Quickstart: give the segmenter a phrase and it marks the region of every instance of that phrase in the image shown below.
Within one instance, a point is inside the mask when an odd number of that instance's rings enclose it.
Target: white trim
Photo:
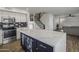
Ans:
[[[25,12],[25,10],[21,10],[16,8],[12,8],[8,9],[9,8],[0,7],[0,10],[5,11],[13,12],[17,13],[28,14],[28,10],[27,8]]]

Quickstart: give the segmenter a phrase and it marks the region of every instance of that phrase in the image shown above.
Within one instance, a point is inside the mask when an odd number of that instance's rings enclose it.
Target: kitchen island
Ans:
[[[66,33],[62,32],[51,31],[47,30],[40,30],[32,29],[34,30],[30,29],[25,29],[20,31],[21,35],[21,44],[24,50],[28,52],[66,52]]]

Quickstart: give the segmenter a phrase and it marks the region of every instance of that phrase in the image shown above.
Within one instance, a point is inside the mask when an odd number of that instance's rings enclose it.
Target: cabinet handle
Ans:
[[[35,49],[38,50],[38,48]]]
[[[39,46],[44,47],[42,48],[46,48],[47,47],[40,44]]]

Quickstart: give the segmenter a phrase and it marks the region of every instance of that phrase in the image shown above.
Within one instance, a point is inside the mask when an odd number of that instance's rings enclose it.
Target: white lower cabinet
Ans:
[[[17,34],[17,40],[20,39],[20,31],[23,30],[24,30],[28,27],[20,27],[22,28],[17,28],[16,32]]]
[[[21,28],[17,28],[17,32],[16,30],[17,36],[17,40],[20,39],[20,31],[19,33],[20,29]]]
[[[2,36],[3,38],[2,34],[2,30],[0,30],[0,46],[2,43]]]

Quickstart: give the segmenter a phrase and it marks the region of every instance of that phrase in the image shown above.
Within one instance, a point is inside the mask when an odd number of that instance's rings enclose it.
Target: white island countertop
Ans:
[[[25,34],[36,39],[49,45],[53,47],[57,46],[55,45],[59,46],[59,44],[61,48],[62,48],[62,44],[65,48],[64,49],[66,48],[66,33],[62,32],[53,31],[45,30],[38,30],[32,29],[34,30],[28,29],[23,29],[25,30],[21,30],[20,32]],[[62,49],[59,49],[58,52],[60,50],[61,52]],[[64,51],[66,51],[66,50],[62,50]],[[57,49],[58,49],[58,48],[57,47]]]

